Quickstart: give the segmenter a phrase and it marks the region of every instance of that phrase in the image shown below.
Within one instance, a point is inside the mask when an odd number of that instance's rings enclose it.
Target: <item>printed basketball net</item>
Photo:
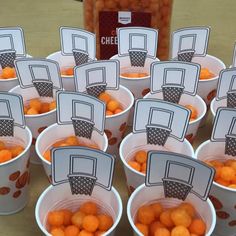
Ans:
[[[227,134],[226,137],[225,150],[225,154],[229,155],[236,156],[236,135],[234,134]]]
[[[76,194],[91,195],[97,179],[95,176],[86,175],[86,174],[79,173],[77,174],[69,174],[68,177],[71,189],[72,194]]]
[[[5,67],[9,67],[13,68],[15,67],[14,65],[14,61],[16,58],[16,51],[14,50],[9,51],[9,50],[7,51],[3,50],[5,51],[0,51],[0,63],[2,68],[4,69]]]
[[[131,63],[131,66],[138,67],[144,67],[147,55],[147,51],[146,50],[142,50],[138,49],[140,50],[131,49],[130,51],[129,49],[129,55]]]
[[[33,80],[33,84],[35,87],[39,95],[43,97],[53,97],[53,83],[51,81],[41,80]]]
[[[186,183],[175,179],[165,178],[163,178],[163,185],[164,189],[165,197],[173,198],[177,198],[182,200],[184,201],[191,190],[192,189],[192,185]]]
[[[78,117],[72,117],[72,121],[75,133],[76,136],[83,137],[90,139],[91,139],[92,134],[94,126],[95,125],[94,122],[89,120]]]
[[[191,62],[195,52],[195,50],[185,50],[178,52],[178,61]]]
[[[184,90],[184,86],[178,85],[168,84],[170,85],[163,85],[162,88],[163,96],[164,100],[172,103],[179,103],[181,96]]]
[[[0,136],[14,136],[14,122],[13,118],[7,117],[1,117],[0,120]]]
[[[95,83],[97,84],[88,85],[86,88],[87,93],[92,96],[97,97],[103,92],[106,90],[106,84],[104,83]]]
[[[236,91],[229,91],[227,94],[227,107],[234,108],[236,108]]]
[[[147,138],[148,144],[151,144],[164,146],[166,142],[169,135],[170,135],[171,129],[163,127],[156,125],[147,125],[146,128]]]
[[[78,66],[84,64],[88,62],[89,58],[87,53],[83,51],[75,49],[71,50],[73,51],[73,54],[76,66]]]

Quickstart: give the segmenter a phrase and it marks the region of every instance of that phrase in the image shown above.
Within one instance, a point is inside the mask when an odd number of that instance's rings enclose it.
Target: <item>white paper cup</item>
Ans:
[[[128,123],[129,114],[134,102],[134,98],[131,92],[125,87],[120,85],[118,90],[107,90],[106,92],[112,96],[115,100],[119,101],[122,107],[123,107],[123,111],[120,113],[110,116],[106,116],[105,131],[108,138],[108,153],[118,155],[118,151],[120,143],[123,138],[125,134]]]
[[[210,198],[216,210],[217,219],[216,228],[213,235],[220,236],[234,236],[236,231],[235,232],[236,220],[236,189],[229,188],[221,185],[213,181],[213,183],[210,194]],[[236,159],[236,157],[231,156],[225,154],[225,142],[212,142],[208,140],[201,144],[197,149],[195,154],[196,158],[202,161],[219,160]]]
[[[0,164],[0,215],[8,215],[13,214],[23,209],[26,205],[28,201],[29,188],[28,188],[30,175],[29,171],[29,167],[30,149],[32,139],[32,135],[28,127],[24,129],[16,126],[14,128],[14,139],[20,142],[18,143],[24,147],[24,151],[17,157],[8,162]],[[9,140],[9,137],[1,137],[1,140]]]
[[[26,125],[30,128],[33,137],[31,149],[31,160],[30,158],[31,163],[36,164],[41,164],[41,161],[38,156],[35,150],[35,143],[37,138],[41,132],[49,126],[55,123],[56,123],[56,109],[49,111],[49,112],[37,115],[25,115]],[[22,95],[24,101],[28,101],[28,100],[36,98],[40,98],[36,89],[34,87],[30,88],[23,89],[19,86],[16,87],[10,90],[10,92]],[[43,101],[47,102],[51,102],[53,99],[56,100],[56,91],[55,88],[53,92],[54,94],[54,98],[41,98]]]
[[[206,56],[202,57],[193,57],[192,62],[200,64],[202,68],[206,68],[210,70],[215,76],[213,78],[205,80],[199,80],[198,89],[197,93],[206,103],[209,109],[209,107],[210,103],[215,96],[217,87],[218,79],[220,71],[226,68],[225,64],[218,58],[211,55],[206,54]]]
[[[58,62],[59,64],[60,70],[62,71],[65,69],[70,68],[74,68],[75,66],[74,56],[68,56],[62,55],[61,51],[57,51],[49,55],[46,59],[50,59]],[[69,76],[70,75],[61,75],[62,79],[63,86],[64,90],[69,91],[75,91],[75,80],[73,75]],[[91,58],[90,61],[92,61]]]
[[[19,85],[19,81],[18,78],[14,77],[16,78],[5,79],[1,79],[0,77],[0,91],[3,92],[7,92],[18,85]],[[2,68],[0,64],[0,76],[2,73]],[[33,57],[29,55],[25,56],[30,58]]]
[[[151,84],[150,77],[150,67],[152,63],[159,60],[157,57],[156,59],[148,58],[147,56],[144,67],[133,67],[131,66],[130,57],[128,56],[119,57],[118,55],[115,55],[109,59],[114,59],[119,60],[120,64],[120,74],[127,72],[132,73],[130,72],[141,73],[146,73],[149,75],[148,76],[140,78],[132,78],[124,77],[120,75],[120,84],[128,88],[133,94],[136,100],[138,98],[143,98],[150,90],[150,82]],[[130,126],[132,126],[133,122],[133,118],[134,108],[132,108],[130,114],[130,116],[128,124]]]
[[[128,161],[132,160],[135,153],[136,152],[140,150],[144,150],[148,151],[153,150],[158,150],[169,151],[177,153],[179,153],[192,157],[194,157],[194,151],[192,146],[185,138],[184,142],[180,142],[173,138],[169,137],[166,142],[164,146],[155,145],[147,144],[147,140],[146,133],[129,133],[122,141],[120,147],[119,154],[121,159],[123,163],[123,167],[125,172],[126,180],[129,193],[130,193],[140,185],[144,183],[145,181],[145,175],[142,173],[137,171],[131,167],[129,166]]]
[[[211,103],[210,105],[210,109],[213,119],[211,120],[214,120],[216,113],[217,109],[221,107],[227,107],[227,100],[226,98],[221,100],[218,100],[218,101],[214,98]]]
[[[98,204],[104,212],[110,215],[113,219],[114,223],[112,227],[103,235],[106,236],[114,236],[116,228],[121,218],[123,209],[120,195],[114,187],[109,191],[97,186],[94,187],[93,192],[91,196],[79,195],[72,195],[69,184],[60,184],[62,185],[52,186],[48,187],[40,196],[36,205],[35,214],[36,220],[39,227],[44,235],[50,236],[51,234],[47,232],[46,227],[47,227],[46,222],[48,213],[53,210],[68,209],[74,211],[78,210],[79,206],[83,203],[87,201],[92,201]]]
[[[35,147],[37,155],[38,155],[41,160],[43,164],[44,169],[49,180],[51,181],[51,163],[44,158],[43,156],[44,152],[50,148],[53,144],[59,140],[61,140],[67,138],[67,137],[75,135],[73,125],[63,125],[53,124],[47,128],[38,136]],[[98,146],[100,150],[106,152],[108,146],[108,142],[106,134],[102,135],[96,131],[94,130],[93,129],[91,140],[95,142]]]
[[[190,122],[187,130],[185,138],[192,144],[196,138],[197,132],[202,120],[203,120],[206,114],[207,110],[206,104],[205,103],[201,97],[197,95],[193,96],[188,95],[186,94],[182,94],[179,104],[183,106],[187,105],[191,105],[192,106],[197,110],[198,116],[196,120]],[[147,94],[144,98],[155,98],[164,100],[163,99],[163,93],[159,92],[161,93],[150,94],[152,93]]]
[[[183,202],[177,199],[171,198],[165,198],[164,193],[163,186],[147,187],[143,184],[136,189],[131,196],[128,201],[127,208],[127,213],[129,222],[133,230],[135,236],[143,236],[138,230],[135,225],[135,219],[138,209],[142,206],[149,203],[154,202],[162,202],[163,206],[168,208],[173,207]],[[208,198],[207,201],[203,201],[195,195],[193,193],[189,193],[185,201],[192,204],[196,208],[197,212],[206,224],[206,231],[205,236],[211,236],[214,229],[216,222],[216,218],[214,208],[212,204]]]

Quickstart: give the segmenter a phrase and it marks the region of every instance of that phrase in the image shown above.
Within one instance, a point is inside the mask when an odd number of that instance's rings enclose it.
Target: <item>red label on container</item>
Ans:
[[[107,11],[101,11],[99,14],[99,25],[100,55],[100,59],[108,59],[114,55],[117,54],[117,40],[116,29],[122,27],[138,26],[145,27],[150,27],[151,25],[151,13],[145,12],[127,12]]]

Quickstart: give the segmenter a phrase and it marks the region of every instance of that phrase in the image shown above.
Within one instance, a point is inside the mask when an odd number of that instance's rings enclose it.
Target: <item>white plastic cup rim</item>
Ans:
[[[225,69],[226,67],[222,60],[221,60],[218,58],[212,55],[206,54],[206,56],[210,58],[219,62],[220,65],[221,63],[222,68]],[[199,83],[206,83],[210,81],[213,81],[218,79],[219,75],[216,75],[215,77],[208,79],[204,80],[200,80],[199,78]]]
[[[59,124],[56,123],[54,124],[53,124],[42,131],[39,135],[37,139],[35,144],[35,148],[36,152],[41,160],[42,161],[46,163],[47,165],[51,165],[51,162],[50,162],[43,157],[39,150],[39,141],[37,140],[41,140],[42,135],[43,136],[45,132],[48,132],[48,130],[52,129]],[[104,135],[105,137],[105,147],[109,146],[108,145],[108,140],[106,135],[104,131],[103,137]]]
[[[200,146],[196,149],[195,154],[195,158],[198,159],[198,156],[201,149],[206,145],[212,141],[210,140],[208,140],[206,141],[199,145]],[[231,188],[221,185],[214,181],[213,180],[213,184],[222,189],[229,191],[234,192],[236,193],[236,189]]]
[[[47,188],[46,188],[40,196],[36,204],[35,211],[35,213],[36,221],[38,225],[41,230],[45,235],[49,236],[52,235],[48,233],[48,232],[42,225],[39,218],[39,208],[42,203],[44,197],[47,193],[49,191],[54,187],[51,185]],[[111,190],[115,195],[118,202],[119,208],[119,210],[118,215],[113,225],[104,235],[105,236],[112,232],[117,226],[120,221],[121,217],[122,217],[123,207],[121,198],[117,190],[116,190],[113,186]]]
[[[2,81],[6,82],[8,81],[19,80],[17,79],[19,78],[16,77],[12,78],[4,79],[0,78],[0,83],[1,81],[4,82]]]
[[[207,111],[207,107],[205,102],[204,101],[200,96],[196,94],[197,95],[194,95],[201,105],[202,107],[203,105],[203,109],[204,111],[197,117],[198,118],[194,120],[189,122],[189,125],[194,124],[200,121],[205,115]],[[144,96],[144,99],[156,99],[160,100],[162,99],[150,97],[152,96],[152,93],[149,92],[148,94]],[[185,95],[187,95],[186,93]],[[181,105],[180,103],[179,105]],[[191,105],[190,103],[189,105]]]
[[[133,95],[129,89],[124,86],[120,85],[119,86],[119,90],[120,88],[122,89],[126,91],[126,92],[129,96],[131,100],[131,102],[128,107],[121,112],[120,113],[106,116],[106,119],[111,119],[122,115],[131,109],[134,103],[134,99]],[[112,91],[111,89],[110,91]]]
[[[130,133],[126,136],[125,137],[122,141],[120,145],[119,151],[119,155],[122,162],[128,169],[132,171],[136,174],[140,176],[146,176],[145,174],[136,170],[130,166],[124,158],[122,154],[121,153],[121,149],[122,151],[123,147],[127,141],[126,141],[131,135],[135,135],[132,132]],[[184,139],[184,143],[185,142],[190,146],[192,147],[188,140],[186,139]],[[194,152],[193,155],[194,157]]]
[[[132,228],[135,232],[137,234],[140,236],[142,236],[143,235],[139,232],[134,223],[131,214],[131,205],[133,201],[136,196],[136,194],[144,188],[146,187],[145,184],[142,184],[134,190],[134,191],[131,195],[128,200],[127,207],[127,214],[129,222],[132,227]],[[216,217],[213,217],[213,221],[208,233],[208,235],[211,235],[214,230],[216,222]],[[207,202],[210,207],[211,211],[214,212],[215,212],[214,206],[213,206],[212,202],[208,199],[207,198]]]
[[[24,151],[19,155],[15,158],[11,159],[11,160],[0,164],[0,167],[5,166],[6,166],[17,160],[23,156],[30,148],[32,140],[32,134],[29,128],[26,126],[25,129],[29,136],[29,139],[30,141],[24,149]]]

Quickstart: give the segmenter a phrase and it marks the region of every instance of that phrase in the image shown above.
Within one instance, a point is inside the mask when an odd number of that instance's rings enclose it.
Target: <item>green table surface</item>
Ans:
[[[44,57],[53,52],[59,50],[59,32],[58,30],[60,26],[66,26],[83,27],[83,15],[82,3],[72,0],[0,0],[0,27],[13,26],[20,26],[24,29],[28,54],[38,57]],[[196,1],[192,0],[176,0],[173,7],[172,30],[183,27],[199,25],[210,25],[212,29],[210,39],[208,53],[216,56],[220,58],[229,66],[232,60],[233,47],[236,37],[236,28],[234,24],[236,21],[236,4],[235,0],[219,1],[221,0],[200,0]],[[35,165],[31,165],[31,169],[32,179],[30,187],[30,199],[28,204],[25,209],[18,213],[10,216],[0,216],[0,236],[31,236],[42,235],[36,224],[34,216],[35,205],[38,198],[41,193],[49,184],[44,173],[42,166]],[[123,200],[124,208],[123,216],[118,226],[116,235],[125,235],[123,236],[133,235],[126,216],[126,204],[128,199],[122,166],[119,160],[115,175],[114,185],[118,190]],[[211,117],[208,117],[207,125],[199,130],[197,138],[194,143],[194,147],[197,147],[200,143],[209,138],[211,131]]]

